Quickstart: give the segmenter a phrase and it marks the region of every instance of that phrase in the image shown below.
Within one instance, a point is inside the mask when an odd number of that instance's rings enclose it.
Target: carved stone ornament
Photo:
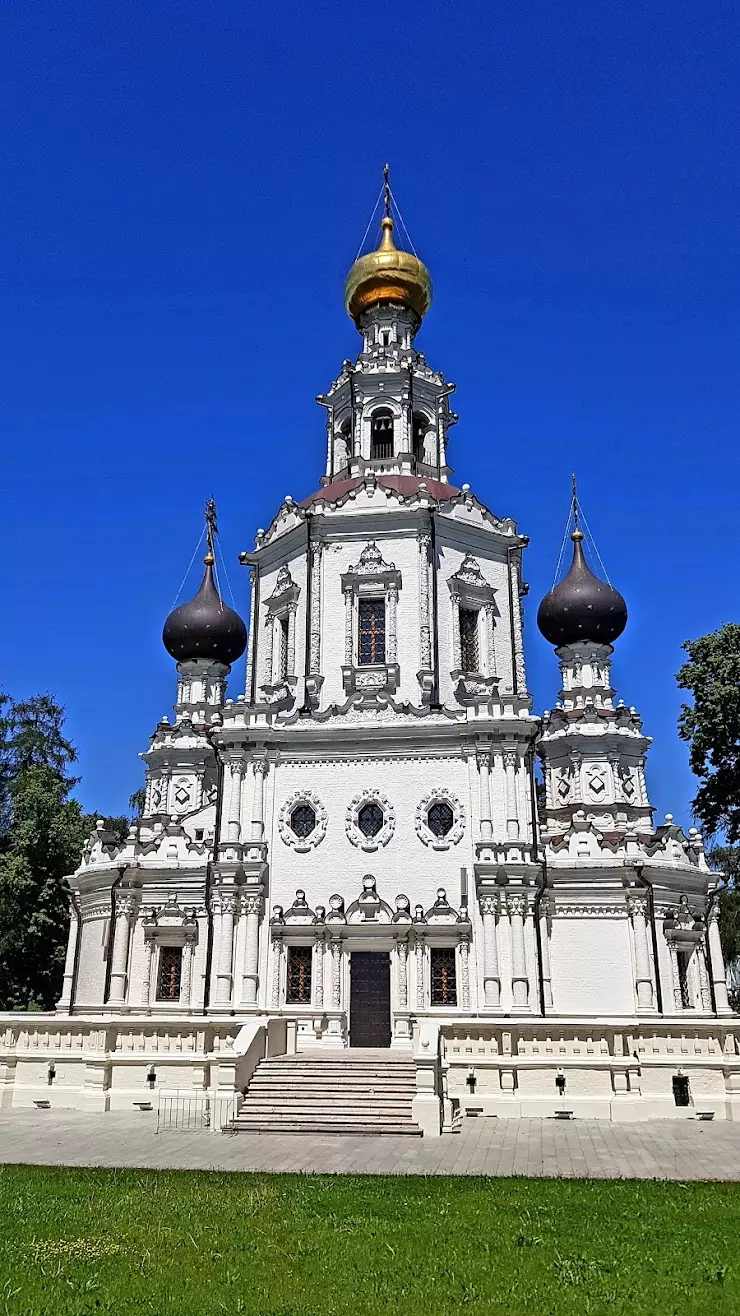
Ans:
[[[287,797],[278,815],[278,830],[283,842],[299,853],[306,853],[318,846],[326,834],[328,822],[328,811],[316,793],[307,789],[299,789]],[[313,810],[316,821],[312,830],[305,836],[298,835],[293,829],[291,820],[294,809],[304,804]]]
[[[458,797],[443,787],[431,791],[421,799],[416,809],[414,822],[416,833],[423,844],[439,851],[447,850],[458,843],[463,835],[465,827],[465,810]],[[453,815],[453,823],[451,828],[445,835],[437,835],[429,828],[428,817],[430,808],[437,803],[448,805]]]
[[[379,848],[388,844],[395,830],[395,811],[387,797],[379,791],[367,790],[354,795],[348,806],[345,821],[345,830],[350,843],[366,852],[374,852]],[[358,816],[365,805],[378,804],[383,811],[383,824],[375,835],[366,835],[359,826]]]

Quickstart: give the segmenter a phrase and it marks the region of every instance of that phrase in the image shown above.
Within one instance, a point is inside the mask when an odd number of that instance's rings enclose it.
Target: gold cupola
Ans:
[[[382,222],[382,239],[378,249],[357,259],[348,273],[344,290],[345,308],[359,329],[360,317],[370,306],[387,303],[396,303],[410,308],[421,320],[429,308],[432,298],[432,281],[426,266],[416,256],[397,248],[393,239],[394,222],[390,214],[390,187],[387,165],[384,172],[385,184],[385,213]]]

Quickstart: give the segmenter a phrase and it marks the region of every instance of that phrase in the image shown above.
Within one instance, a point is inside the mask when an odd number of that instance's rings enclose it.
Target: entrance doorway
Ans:
[[[386,952],[353,952],[350,956],[350,1047],[387,1048],[391,1043],[390,993],[390,954]]]

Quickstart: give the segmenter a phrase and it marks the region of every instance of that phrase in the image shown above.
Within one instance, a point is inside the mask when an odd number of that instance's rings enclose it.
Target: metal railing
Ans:
[[[158,1096],[156,1133],[179,1131],[191,1132],[205,1130],[227,1132],[233,1132],[232,1123],[238,1112],[239,1096],[215,1097],[207,1093],[175,1092],[160,1091]]]

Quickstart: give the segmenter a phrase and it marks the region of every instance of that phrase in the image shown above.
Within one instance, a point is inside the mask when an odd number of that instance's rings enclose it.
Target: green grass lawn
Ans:
[[[612,1313],[735,1313],[740,1311],[740,1185],[507,1179],[331,1177],[0,1167],[0,1316],[76,1316],[80,1313],[242,1313],[276,1316],[322,1316],[332,1313],[398,1312],[411,1316],[453,1312]]]

